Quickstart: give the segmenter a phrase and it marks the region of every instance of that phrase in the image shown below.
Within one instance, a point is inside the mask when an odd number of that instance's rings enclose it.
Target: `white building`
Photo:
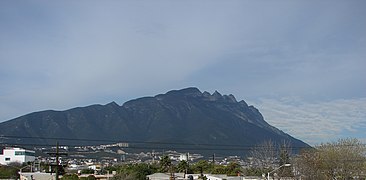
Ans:
[[[181,154],[179,158],[180,161],[184,161],[183,160],[188,162],[189,158],[188,160],[189,156],[189,154],[188,153],[186,154]]]
[[[21,163],[28,162],[33,162],[35,159],[35,151],[23,149],[21,148],[7,148],[3,149],[3,154],[0,154],[0,164],[8,164],[11,162],[17,162]]]

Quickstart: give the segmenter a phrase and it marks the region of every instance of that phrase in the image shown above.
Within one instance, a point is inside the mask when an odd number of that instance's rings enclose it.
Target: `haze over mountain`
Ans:
[[[245,101],[237,101],[233,95],[221,95],[217,90],[213,93],[203,92],[196,88],[188,88],[170,91],[165,94],[160,94],[153,97],[144,97],[129,101],[120,106],[114,102],[104,105],[94,105],[75,108],[64,111],[54,111],[50,110],[32,113],[4,122],[0,124],[0,143],[21,144],[54,144],[56,140],[60,140],[64,144],[78,145],[83,144],[101,144],[111,142],[131,142],[131,148],[148,149],[155,149],[159,148],[172,149],[198,150],[204,147],[208,150],[214,151],[220,147],[229,147],[232,152],[235,146],[249,147],[267,140],[271,140],[275,142],[280,143],[285,140],[295,147],[309,147],[306,143],[294,138],[269,124],[264,120],[260,112],[254,106],[248,106]],[[27,137],[40,137],[38,138],[25,138]]]

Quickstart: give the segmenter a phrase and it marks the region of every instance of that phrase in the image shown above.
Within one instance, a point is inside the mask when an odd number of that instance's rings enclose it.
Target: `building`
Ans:
[[[96,180],[108,180],[113,178],[115,174],[107,174],[103,175],[89,174],[83,174],[78,176],[79,178],[80,179],[85,179],[83,178],[87,179],[89,176],[94,176]]]
[[[185,154],[181,154],[179,158],[179,161],[183,161],[183,160],[187,162],[189,161],[189,153]]]
[[[19,179],[22,180],[54,180],[56,179],[55,174],[46,173],[36,172],[28,172],[24,173],[19,173],[20,177]]]
[[[179,180],[187,180],[191,179],[196,180],[199,178],[199,174],[190,174],[178,173],[174,173],[174,178],[172,179]],[[149,180],[170,180],[172,175],[169,173],[156,173],[154,174],[148,175],[147,178]]]
[[[21,148],[7,148],[3,149],[3,154],[0,154],[0,164],[8,164],[11,162],[25,163],[26,162],[33,162],[35,159],[35,151],[23,149]]]

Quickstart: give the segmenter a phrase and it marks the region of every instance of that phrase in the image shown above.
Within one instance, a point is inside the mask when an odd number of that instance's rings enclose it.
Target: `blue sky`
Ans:
[[[171,90],[194,86],[203,91],[213,92],[217,90],[223,94],[234,94],[238,100],[244,100],[258,108],[268,122],[286,132],[311,144],[316,144],[347,137],[356,137],[362,140],[366,140],[366,36],[366,1],[361,0],[347,1],[334,0],[330,1],[248,1],[244,0],[218,1],[195,0],[179,1],[95,1],[91,0],[67,1],[24,1],[2,0],[0,4],[0,122],[8,120],[31,112],[49,109],[60,110],[93,104],[105,104],[112,101],[122,104],[128,100],[144,96],[151,96]]]

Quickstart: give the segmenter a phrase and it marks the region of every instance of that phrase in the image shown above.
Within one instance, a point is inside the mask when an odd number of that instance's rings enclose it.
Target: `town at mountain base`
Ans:
[[[233,95],[221,95],[217,90],[213,93],[203,92],[196,88],[186,88],[179,90],[174,90],[151,97],[144,97],[128,101],[121,106],[114,102],[104,105],[93,105],[85,107],[79,107],[63,111],[56,111],[50,110],[32,113],[4,122],[0,123],[0,140],[2,144],[39,146],[47,144],[53,144],[58,140],[60,144],[69,145],[87,145],[119,143],[128,143],[128,150],[174,150],[198,152],[205,154],[224,152],[228,154],[244,154],[256,145],[269,140],[280,145],[285,141],[295,148],[310,147],[306,143],[292,137],[267,123],[259,111],[254,106],[248,106],[245,101],[237,101]]]

